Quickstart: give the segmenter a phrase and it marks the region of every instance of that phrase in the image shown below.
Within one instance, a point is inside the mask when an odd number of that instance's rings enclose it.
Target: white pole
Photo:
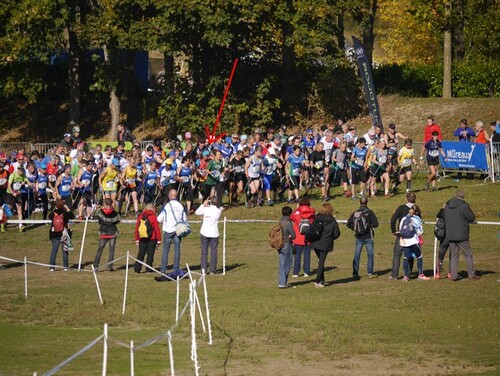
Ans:
[[[436,277],[437,267],[437,262],[436,264],[437,259],[436,255],[437,251],[437,239],[438,238],[434,237],[434,257],[433,255],[434,261],[434,277]]]
[[[179,276],[177,276],[176,281],[176,323],[178,322],[179,318],[179,313],[180,289],[180,283]]]
[[[106,322],[104,325],[104,329],[103,348],[103,361],[102,376],[106,376],[107,368],[107,362],[108,342],[108,325]]]
[[[223,275],[227,274],[226,273],[226,229],[227,219],[228,218],[224,217],[223,230]]]
[[[130,254],[129,256],[129,251],[127,251],[126,266],[125,277],[124,292],[122,310],[122,315],[126,314],[125,313],[126,302],[128,283],[129,265],[129,260]]]
[[[131,376],[134,376],[134,341],[131,341],[130,344],[130,365],[131,369],[130,371]]]
[[[95,281],[98,293],[99,300],[101,305],[103,305],[103,301],[101,292],[97,277],[94,266],[92,264],[91,266]]]
[[[204,290],[205,304],[207,320],[208,332],[209,341],[208,342],[209,345],[212,345],[212,340],[211,321],[209,308],[208,297],[206,281],[206,277],[205,270],[202,270],[203,286]]]
[[[195,284],[190,282],[190,302],[191,324],[191,334],[192,342],[191,357],[194,363],[195,375],[198,376],[199,374],[199,369],[197,355],[196,333],[195,332],[195,317],[196,313],[195,300]]]
[[[186,267],[188,271],[188,275],[190,279],[191,284],[193,284],[194,288],[194,302],[195,302],[200,315],[200,320],[202,325],[202,329],[205,334],[206,330],[206,329],[203,316],[202,313],[201,306],[199,301],[197,292],[196,287],[196,281],[193,280],[191,272],[188,264],[186,264]]]
[[[171,376],[173,376],[175,375],[174,364],[174,360],[172,342],[172,336],[170,331],[168,331],[167,334],[168,344],[169,354],[170,366],[171,372]]]
[[[24,273],[25,287],[24,296],[25,294],[25,299],[27,299],[28,293],[28,278],[27,259],[25,255],[24,260]]]
[[[495,183],[495,170],[494,166],[495,162],[495,151],[493,145],[493,137],[491,137],[490,140],[490,153],[491,159],[490,157],[491,169],[491,175],[492,183]]]
[[[86,234],[88,223],[88,217],[86,217],[84,229],[82,239],[81,247],[79,257],[78,271],[82,270],[81,269],[83,254],[84,245],[85,241]]]

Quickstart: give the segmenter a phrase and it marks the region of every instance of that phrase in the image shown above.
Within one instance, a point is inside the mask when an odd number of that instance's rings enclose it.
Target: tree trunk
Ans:
[[[377,0],[366,0],[366,5],[368,9],[368,13],[365,17],[363,24],[363,43],[369,61],[372,65],[372,59],[374,44],[375,37],[374,33],[374,29],[375,17],[378,5],[377,4]]]
[[[67,28],[69,47],[68,45],[69,57],[68,72],[69,76],[68,83],[69,87],[68,114],[68,120],[70,127],[76,126],[80,126],[81,121],[80,106],[80,76],[81,78],[80,71],[81,52],[76,33],[69,27]]]
[[[174,77],[175,73],[174,58],[170,53],[165,52],[164,55],[164,68],[165,76],[164,74],[165,79],[164,86],[164,90],[166,91],[167,95],[171,95],[174,94]]]
[[[337,42],[338,48],[342,51],[346,50],[345,49],[345,42],[344,33],[345,29],[344,22],[344,9],[341,9],[339,14],[337,17],[337,34],[336,32]]]
[[[455,0],[455,6],[456,22],[453,26],[453,36],[454,58],[457,60],[463,60],[465,56],[464,28],[464,0]]]
[[[108,140],[113,141],[116,135],[117,131],[117,126],[120,121],[120,111],[121,103],[116,91],[116,83],[112,77],[110,77],[109,80],[110,101],[109,106],[111,118],[111,126],[110,130],[108,134]],[[108,51],[107,45],[103,47],[105,63],[107,65],[111,65],[113,62],[111,58],[110,54],[117,52],[115,51]]]
[[[443,92],[442,96],[444,99],[448,99],[452,97],[452,84],[451,80],[452,62],[452,42],[451,27],[447,27],[444,34],[444,42],[443,75]],[[451,4],[449,1],[445,6],[446,17],[451,18]]]

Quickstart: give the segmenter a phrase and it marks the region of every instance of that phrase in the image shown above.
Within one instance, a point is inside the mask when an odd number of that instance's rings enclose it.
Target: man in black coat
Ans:
[[[395,238],[394,248],[393,255],[393,262],[391,276],[388,278],[392,280],[397,280],[399,273],[399,269],[401,262],[401,256],[403,252],[403,248],[400,246],[399,225],[400,221],[408,214],[410,209],[415,205],[416,199],[416,195],[412,192],[406,193],[406,204],[399,206],[394,212],[392,216],[390,221],[391,231]],[[410,271],[412,270],[414,258],[410,258]]]
[[[469,205],[464,200],[465,195],[462,190],[458,190],[453,198],[448,201],[444,208],[444,217],[446,229],[446,236],[449,241],[449,247],[451,255],[450,268],[452,280],[456,281],[458,278],[458,268],[459,252],[461,249],[464,254],[467,265],[468,276],[470,280],[477,280],[481,278],[475,272],[472,251],[469,240],[469,224],[475,222],[475,216]]]
[[[356,240],[355,247],[355,252],[353,260],[353,279],[360,279],[359,272],[360,257],[363,246],[366,246],[368,258],[367,266],[368,278],[375,278],[376,274],[373,273],[374,263],[374,231],[373,229],[378,227],[379,223],[377,218],[373,211],[368,208],[368,199],[364,196],[360,198],[360,208],[351,214],[347,222],[347,227],[354,231]],[[365,217],[367,231],[362,233],[358,233],[356,221],[358,222],[355,218],[359,212]]]
[[[117,125],[117,132],[116,141],[133,142],[137,139],[136,138],[128,128],[122,123],[121,123]]]

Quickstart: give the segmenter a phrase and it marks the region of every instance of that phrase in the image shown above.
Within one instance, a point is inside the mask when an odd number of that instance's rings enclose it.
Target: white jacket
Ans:
[[[219,237],[219,233],[218,224],[222,211],[222,209],[214,205],[206,206],[202,205],[196,210],[195,214],[203,217],[202,225],[200,230],[200,234],[208,238],[215,238]]]
[[[158,223],[163,223],[162,230],[166,233],[171,233],[175,232],[175,227],[176,223],[182,220],[187,222],[187,217],[183,205],[179,201],[175,200],[171,200],[165,205],[160,213],[157,217]]]
[[[416,231],[415,235],[411,238],[407,239],[400,237],[400,246],[403,247],[409,247],[412,245],[419,244],[419,238],[423,233],[423,227],[421,218],[415,215],[414,214],[411,218],[412,224],[414,228]],[[403,225],[405,216],[401,221],[400,220],[399,229],[401,229]]]

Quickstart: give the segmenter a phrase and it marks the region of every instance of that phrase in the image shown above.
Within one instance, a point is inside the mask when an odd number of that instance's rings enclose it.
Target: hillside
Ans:
[[[451,132],[458,126],[461,118],[467,118],[471,124],[478,120],[482,120],[486,124],[500,118],[500,98],[458,98],[447,100],[436,98],[408,98],[395,95],[387,96],[381,95],[379,99],[382,118],[385,125],[394,122],[402,133],[417,140],[422,137],[422,129],[426,122],[426,117],[431,114],[435,116],[445,135],[451,136]],[[0,110],[0,142],[19,141],[46,142],[59,140],[65,130],[65,105],[61,104],[57,113],[48,113],[51,106],[43,107],[44,111],[38,120],[39,124],[34,131],[30,123],[30,116],[28,108],[21,106]],[[86,129],[82,129],[83,135],[86,139],[103,139],[106,132],[106,123],[109,121],[107,111],[92,116],[99,134],[90,134]],[[165,128],[159,126],[154,128],[137,125],[133,131],[139,139],[150,139],[164,136]],[[363,132],[372,124],[369,116],[363,116],[349,121]],[[56,134],[48,140],[43,134]],[[315,124],[325,123],[316,119]]]

